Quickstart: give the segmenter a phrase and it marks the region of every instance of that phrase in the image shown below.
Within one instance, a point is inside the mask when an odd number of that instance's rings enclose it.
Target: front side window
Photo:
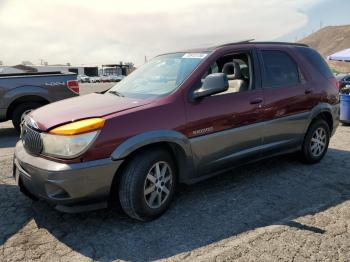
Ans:
[[[292,86],[296,85],[300,82],[299,73],[298,67],[294,60],[286,53],[282,51],[266,50],[261,51],[264,66],[263,81],[263,88],[275,88]]]
[[[156,57],[144,65],[142,66],[109,90],[106,94],[116,94],[123,96],[143,99],[157,97],[166,95],[174,91],[182,84],[204,59],[209,53],[174,53],[172,54],[167,54]]]
[[[249,53],[237,53],[230,55],[226,55],[220,58],[212,64],[209,67],[202,77],[202,83],[209,74],[216,73],[220,72],[226,74],[228,79],[229,87],[227,91],[216,95],[223,95],[231,93],[237,93],[247,91],[252,89],[252,78],[251,59]]]

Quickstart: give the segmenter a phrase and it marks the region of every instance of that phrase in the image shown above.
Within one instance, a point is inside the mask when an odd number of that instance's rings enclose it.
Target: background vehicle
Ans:
[[[85,75],[78,75],[77,78],[78,81],[82,83],[90,83],[90,77],[89,77]]]
[[[111,82],[112,78],[110,75],[102,75],[101,77],[100,75],[101,82],[106,83],[107,82]]]
[[[125,76],[123,75],[110,75],[110,81],[113,82],[118,82],[125,78]]]
[[[341,75],[337,75],[336,78],[339,83],[339,89],[341,89],[345,87],[347,86],[345,85],[350,85],[350,75],[348,74],[339,74]]]
[[[72,73],[49,72],[47,73],[32,73],[10,74],[4,74],[0,75],[0,121],[12,120],[14,126],[19,132],[20,128],[21,119],[23,119],[23,115],[41,106],[57,101],[79,95],[79,86],[76,79],[76,75]]]
[[[102,82],[101,79],[101,77],[99,76],[93,76],[95,77],[90,77],[90,82],[93,83],[98,83]]]
[[[24,125],[22,139],[16,146],[14,174],[22,191],[54,203],[60,211],[75,212],[75,205],[80,205],[78,210],[104,207],[110,202],[119,201],[124,211],[131,217],[141,220],[151,220],[162,214],[170,205],[177,183],[191,184],[237,166],[280,154],[298,152],[304,162],[310,164],[319,162],[327,152],[329,142],[339,123],[339,94],[336,80],[325,61],[317,52],[305,45],[299,44],[248,41],[189,51],[165,54],[156,57],[141,67],[103,94],[97,93],[59,102],[34,111],[27,116]],[[82,207],[88,203],[94,204]]]

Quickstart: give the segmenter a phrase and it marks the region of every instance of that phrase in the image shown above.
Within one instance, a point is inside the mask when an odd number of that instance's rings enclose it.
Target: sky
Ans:
[[[209,0],[151,0],[98,0],[0,0],[0,61],[8,65],[14,65],[26,60],[39,65],[41,59],[53,64],[64,64],[68,62],[74,65],[96,65],[109,63],[132,62],[138,65],[143,64],[146,55],[149,59],[160,53],[198,47],[208,46],[245,39],[293,41],[318,29],[322,20],[324,26],[329,25],[350,24],[350,16],[345,12],[350,9],[350,0]]]

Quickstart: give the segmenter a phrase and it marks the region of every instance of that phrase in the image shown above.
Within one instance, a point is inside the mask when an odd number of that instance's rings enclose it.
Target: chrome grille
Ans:
[[[39,132],[29,127],[25,124],[23,124],[22,128],[21,137],[24,147],[28,152],[33,154],[38,155],[42,152],[43,146],[43,145],[40,134]]]

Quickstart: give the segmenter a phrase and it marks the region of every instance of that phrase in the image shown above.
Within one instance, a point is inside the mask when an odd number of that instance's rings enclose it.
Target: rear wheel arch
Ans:
[[[333,119],[332,114],[328,111],[322,111],[324,112],[320,112],[313,120],[314,121],[317,119],[322,119],[328,124],[331,134],[333,130]]]
[[[331,133],[332,134],[334,127],[334,121],[336,121],[337,107],[328,103],[320,103],[315,107],[314,107],[310,113],[308,124],[304,133],[306,134],[310,127],[316,120],[321,119],[325,121],[328,125]]]
[[[312,116],[309,121],[309,122],[305,131],[305,136],[306,134],[314,122],[320,119],[323,120],[328,124],[330,132],[332,133],[333,129],[333,122],[334,122],[332,114],[330,110],[326,109],[322,110],[320,110],[312,114]]]

